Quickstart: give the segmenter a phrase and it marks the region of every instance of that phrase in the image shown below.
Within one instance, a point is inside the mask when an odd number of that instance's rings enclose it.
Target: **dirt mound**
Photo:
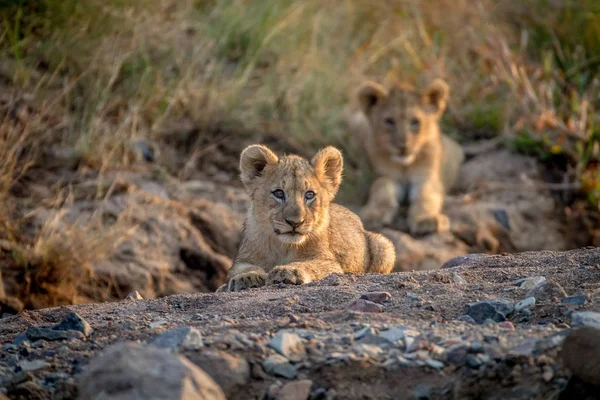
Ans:
[[[36,395],[40,398],[74,398],[90,361],[114,343],[141,340],[170,350],[191,360],[221,385],[229,399],[280,398],[294,388],[303,398],[356,399],[372,398],[497,399],[545,399],[560,394],[568,396],[570,390],[589,395],[589,386],[569,383],[570,373],[561,363],[560,350],[563,339],[577,326],[600,324],[600,249],[585,249],[566,252],[534,252],[501,256],[474,255],[453,261],[455,267],[441,270],[374,275],[333,275],[324,280],[299,287],[271,286],[239,293],[176,295],[155,300],[136,300],[33,311],[1,319],[0,340],[4,350],[0,356],[0,390],[12,398]],[[560,288],[568,297],[544,300],[543,289],[551,286]],[[352,311],[358,301],[378,305],[369,312]],[[78,331],[87,325],[77,322],[80,315],[91,327]],[[131,384],[135,386],[136,372],[131,372]],[[232,366],[224,371],[221,364]],[[126,372],[120,382],[128,380]]]

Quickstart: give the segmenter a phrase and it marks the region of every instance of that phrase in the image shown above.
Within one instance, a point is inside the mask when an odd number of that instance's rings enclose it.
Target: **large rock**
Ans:
[[[169,399],[178,400],[225,400],[225,396],[220,388],[208,374],[182,356],[176,357],[166,351],[133,343],[120,343],[109,348],[100,356],[91,361],[87,370],[81,378],[79,386],[79,400],[164,400]]]

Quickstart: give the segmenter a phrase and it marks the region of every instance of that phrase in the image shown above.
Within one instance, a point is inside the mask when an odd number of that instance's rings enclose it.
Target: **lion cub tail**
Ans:
[[[390,240],[380,234],[366,231],[366,236],[369,248],[370,258],[370,262],[367,268],[367,272],[380,273],[385,274],[390,273],[394,266],[396,258],[396,254],[394,246]]]

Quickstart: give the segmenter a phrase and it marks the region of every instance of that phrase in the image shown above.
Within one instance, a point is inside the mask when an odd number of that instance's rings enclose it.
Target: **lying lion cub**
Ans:
[[[367,228],[376,229],[391,223],[395,217],[401,203],[409,201],[408,223],[411,234],[416,236],[436,232],[448,231],[450,223],[447,216],[441,213],[445,192],[451,187],[457,177],[460,166],[464,159],[463,150],[454,140],[440,133],[439,120],[445,110],[449,91],[448,85],[439,78],[421,93],[410,86],[399,84],[388,90],[375,82],[367,82],[358,89],[358,100],[361,110],[352,114],[349,119],[349,128],[365,148],[371,165],[377,177],[370,190],[368,202],[360,213]]]
[[[342,180],[343,159],[340,151],[330,146],[321,150],[310,162],[300,157],[292,155],[279,158],[267,147],[260,145],[251,145],[242,152],[240,161],[241,179],[251,199],[238,254],[228,274],[228,285],[219,290],[238,291],[274,283],[301,284],[322,279],[332,273],[350,272],[355,273],[390,273],[395,261],[395,251],[392,243],[381,235],[365,231],[359,217],[340,205],[332,203]]]

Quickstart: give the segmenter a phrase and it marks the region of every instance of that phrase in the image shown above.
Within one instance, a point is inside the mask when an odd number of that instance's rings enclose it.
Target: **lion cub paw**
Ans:
[[[296,268],[288,266],[278,266],[269,272],[267,280],[269,284],[276,284],[281,283],[295,285],[299,285],[304,284],[310,282],[310,278],[304,273],[300,270]]]
[[[240,291],[252,288],[257,288],[261,287],[265,285],[267,276],[264,272],[259,272],[253,271],[251,272],[243,273],[236,275],[232,277],[227,286],[227,291],[231,292]]]
[[[448,217],[442,213],[438,215],[434,215],[417,218],[410,221],[409,226],[412,236],[421,236],[426,235],[432,233],[438,233],[445,232],[449,231],[450,227],[450,222]]]

